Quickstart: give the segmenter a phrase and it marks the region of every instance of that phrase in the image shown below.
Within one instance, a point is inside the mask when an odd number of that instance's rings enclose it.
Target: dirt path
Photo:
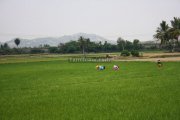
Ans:
[[[118,60],[114,60],[117,61],[149,61],[156,62],[157,60],[166,61],[176,61],[180,62],[180,57],[168,57],[166,58],[149,58],[135,59],[125,59],[127,60],[123,59],[125,60],[119,60],[121,59]]]
[[[126,57],[128,58],[124,57],[120,57],[116,59],[113,60],[117,61],[149,61],[156,62],[157,60],[166,61],[176,61],[180,62],[180,53],[145,53],[144,52],[143,57]]]

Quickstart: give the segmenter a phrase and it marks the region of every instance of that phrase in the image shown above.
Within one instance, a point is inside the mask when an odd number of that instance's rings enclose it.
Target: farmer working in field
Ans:
[[[162,67],[163,64],[162,63],[159,59],[157,62],[157,66],[160,67]]]
[[[99,70],[99,65],[96,65],[96,69]]]
[[[113,70],[116,70],[114,71],[119,70],[119,66],[118,65],[114,65],[113,68]]]
[[[104,70],[105,68],[105,66],[100,65],[96,65],[96,69],[99,70]]]

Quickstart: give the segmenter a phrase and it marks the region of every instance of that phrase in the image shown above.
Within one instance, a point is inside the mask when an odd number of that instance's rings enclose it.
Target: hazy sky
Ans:
[[[53,37],[59,37],[63,35],[68,35],[77,33],[81,32],[88,33],[94,33],[102,36],[108,39],[113,40],[117,40],[118,36],[128,40],[132,40],[136,38],[143,41],[148,40],[152,40],[156,29],[159,25],[162,20],[166,20],[170,25],[170,21],[175,17],[180,17],[180,0],[0,0],[0,42],[10,40],[16,37],[23,38],[31,38],[52,36]]]

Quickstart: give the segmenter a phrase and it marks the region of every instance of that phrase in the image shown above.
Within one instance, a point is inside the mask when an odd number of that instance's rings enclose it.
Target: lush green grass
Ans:
[[[81,120],[81,119],[112,120],[180,120],[180,62],[170,62],[164,63],[164,68],[157,68],[154,62],[123,62],[101,63],[108,68],[104,71],[98,71],[95,69],[96,63],[69,63],[65,61],[47,61],[45,62],[34,62],[12,63],[0,64],[0,120],[61,120],[65,119],[68,120],[72,119]],[[112,71],[113,64],[117,64],[121,67],[119,71]]]
[[[80,58],[85,57],[81,54],[25,54],[21,55],[8,55],[0,56],[0,63],[14,63],[21,62],[19,63],[24,62],[35,62],[39,61],[43,62],[42,61],[63,60],[67,60],[69,58]],[[88,53],[90,54],[86,54],[86,56],[87,58],[106,57],[106,54],[108,54],[112,56],[113,55],[117,55],[120,53],[95,53],[97,54],[93,53]]]

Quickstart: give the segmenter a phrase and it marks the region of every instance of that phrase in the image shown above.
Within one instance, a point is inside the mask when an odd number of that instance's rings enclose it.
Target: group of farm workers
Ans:
[[[105,70],[105,66],[101,65],[96,65],[96,69],[99,70]],[[162,67],[163,65],[161,61],[159,60],[157,60],[157,65],[158,67]],[[119,66],[118,65],[114,65],[112,69],[116,71],[119,70]]]
[[[96,69],[99,70],[105,70],[105,66],[101,65],[96,65]],[[113,68],[113,70],[119,70],[119,66],[118,65],[114,65]]]

